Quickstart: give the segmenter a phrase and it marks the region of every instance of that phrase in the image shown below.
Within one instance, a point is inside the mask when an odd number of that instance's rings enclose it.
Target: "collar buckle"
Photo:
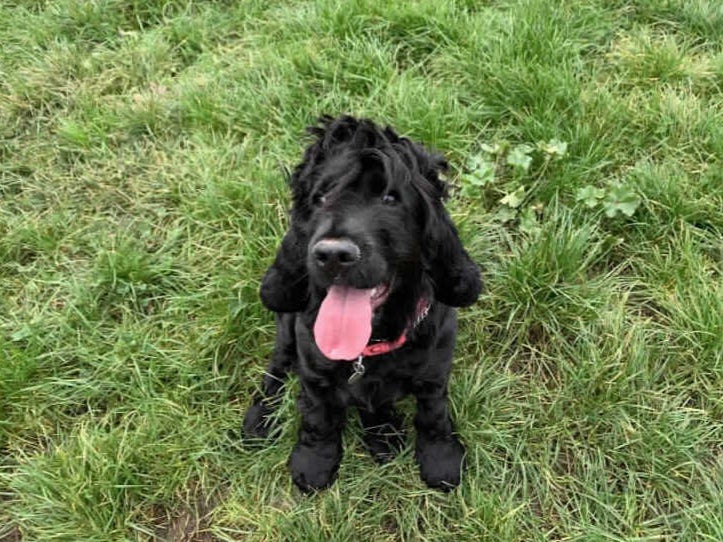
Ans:
[[[353,366],[353,373],[349,376],[348,381],[349,384],[353,384],[363,377],[366,371],[366,368],[363,363],[363,355],[359,355],[359,357],[354,361]]]

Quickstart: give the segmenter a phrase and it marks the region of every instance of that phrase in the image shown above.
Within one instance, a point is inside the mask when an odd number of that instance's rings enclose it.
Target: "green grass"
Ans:
[[[300,2],[155,0],[15,0],[0,7],[0,540],[77,541],[158,540],[584,540],[588,541],[723,540],[723,9],[718,0],[552,1],[535,0],[382,2],[377,0]],[[484,266],[487,290],[475,307],[464,311],[451,387],[452,410],[468,452],[468,470],[461,488],[448,496],[427,490],[418,477],[410,447],[392,464],[377,467],[363,451],[357,424],[350,423],[339,480],[332,489],[308,498],[294,490],[285,465],[298,425],[291,391],[281,404],[282,436],[264,450],[239,446],[239,423],[273,345],[273,318],[258,302],[258,283],[285,228],[289,199],[282,173],[301,157],[303,128],[323,112],[370,116],[445,152],[454,166],[449,179],[461,185],[466,164],[491,143],[529,144],[556,139],[568,143],[567,154],[548,163],[537,158],[525,174],[501,167],[493,184],[477,193],[456,191],[449,205],[472,254]],[[575,200],[578,189],[618,182],[640,198],[634,215],[610,217]],[[535,226],[530,232],[500,218],[501,197],[520,184],[529,188]]]

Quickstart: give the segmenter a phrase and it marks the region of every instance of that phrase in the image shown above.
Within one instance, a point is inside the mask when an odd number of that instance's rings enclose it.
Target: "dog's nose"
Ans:
[[[337,273],[343,269],[355,265],[359,260],[361,255],[359,246],[348,239],[341,238],[339,239],[322,239],[313,246],[312,251],[312,255],[317,265],[326,271],[332,273]]]

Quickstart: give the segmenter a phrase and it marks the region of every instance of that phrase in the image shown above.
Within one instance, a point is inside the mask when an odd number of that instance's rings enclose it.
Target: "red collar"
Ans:
[[[430,308],[430,303],[426,298],[421,298],[417,305],[417,309],[414,321],[410,323],[396,340],[392,341],[385,341],[368,344],[360,354],[360,358],[386,354],[395,350],[403,346],[407,340],[407,333],[419,325],[426,317]]]

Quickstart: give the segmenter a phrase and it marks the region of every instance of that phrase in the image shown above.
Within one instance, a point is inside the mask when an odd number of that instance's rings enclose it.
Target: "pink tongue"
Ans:
[[[335,360],[350,360],[355,359],[360,355],[367,344],[371,336],[372,307],[371,302],[372,289],[357,289],[345,286],[331,286],[319,310],[314,327],[314,333],[317,346],[326,357]]]

